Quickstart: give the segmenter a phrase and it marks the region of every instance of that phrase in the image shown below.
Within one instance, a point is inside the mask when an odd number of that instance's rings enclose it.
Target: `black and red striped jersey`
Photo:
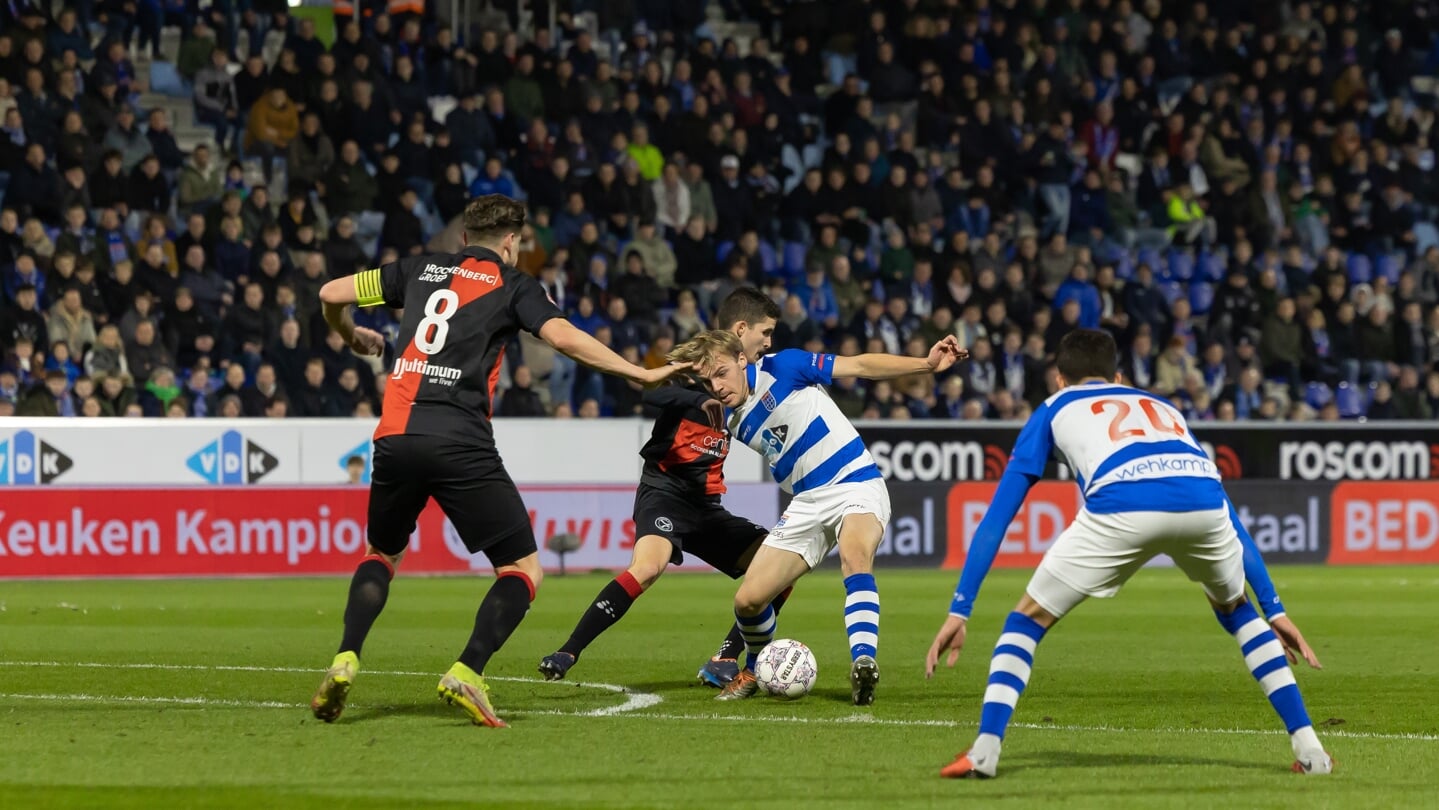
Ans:
[[[494,251],[471,246],[458,253],[408,257],[356,275],[357,296],[361,306],[381,304],[403,310],[395,358],[385,389],[382,417],[374,435],[376,439],[399,434],[444,436],[458,443],[491,445],[494,439],[490,417],[505,346],[522,329],[536,334],[548,320],[564,317],[534,278],[504,263]]]
[[[714,398],[708,390],[691,378],[677,375],[670,383],[646,391],[643,400],[646,406],[659,410],[650,438],[639,452],[645,461],[641,477],[641,483],[686,497],[717,497],[724,493],[723,467],[729,445],[729,435],[723,427],[712,426],[703,406]]]

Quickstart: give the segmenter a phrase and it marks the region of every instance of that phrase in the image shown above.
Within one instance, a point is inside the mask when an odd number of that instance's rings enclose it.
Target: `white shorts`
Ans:
[[[1178,513],[1142,512],[1093,514],[1084,509],[1046,552],[1025,592],[1052,616],[1061,617],[1086,597],[1113,597],[1132,574],[1158,554],[1168,554],[1192,581],[1198,582],[1213,601],[1223,604],[1238,600],[1244,593],[1243,549],[1226,508],[1209,511]]]
[[[812,570],[836,547],[842,520],[849,514],[873,514],[879,521],[883,530],[887,525],[891,508],[887,489],[882,479],[820,487],[795,496],[765,540],[764,545],[799,554]]]

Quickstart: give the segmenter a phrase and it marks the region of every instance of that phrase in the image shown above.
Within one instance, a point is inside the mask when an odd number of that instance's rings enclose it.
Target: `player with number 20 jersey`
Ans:
[[[1034,665],[1036,649],[1048,630],[1088,597],[1111,597],[1148,560],[1163,553],[1204,589],[1222,626],[1238,641],[1246,664],[1289,731],[1297,772],[1329,773],[1333,763],[1316,736],[1286,656],[1286,647],[1302,652],[1312,666],[1318,663],[1297,629],[1277,611],[1267,624],[1245,597],[1246,567],[1255,572],[1249,578],[1267,609],[1278,603],[1257,552],[1227,499],[1216,467],[1196,441],[1179,411],[1167,401],[1119,382],[1116,371],[1117,346],[1108,332],[1080,329],[1062,338],[1056,362],[1062,388],[1036,409],[1015,443],[1013,454],[985,516],[977,528],[946,620],[929,651],[925,671],[931,676],[941,654],[947,649],[952,667],[963,644],[967,622],[977,592],[1016,513],[1053,454],[1062,457],[1073,470],[1085,506],[1044,555],[1016,609],[1009,615],[993,655],[977,739],[970,749],[941,771],[948,778],[995,776],[1002,739]]]

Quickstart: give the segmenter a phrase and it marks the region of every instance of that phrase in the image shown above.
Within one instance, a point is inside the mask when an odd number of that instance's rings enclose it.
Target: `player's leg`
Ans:
[[[821,499],[841,516],[837,533],[837,542],[846,593],[844,617],[852,659],[850,676],[854,705],[872,705],[879,677],[877,658],[880,609],[879,595],[873,572],[875,554],[882,541],[890,510],[887,490],[881,480],[838,486]]]
[[[776,597],[790,587],[811,568],[811,563],[799,553],[774,546],[767,541],[757,552],[735,596],[735,618],[746,644],[746,658],[744,668],[724,688],[716,698],[723,701],[751,697],[757,689],[753,672],[754,663],[760,651],[773,640],[776,628],[776,616],[772,603]]]
[[[352,577],[343,618],[343,636],[336,654],[312,700],[311,706],[314,717],[332,723],[340,716],[359,667],[359,657],[365,640],[387,601],[391,582],[400,563],[419,514],[428,499],[423,479],[407,468],[405,452],[396,450],[395,438],[377,443],[368,504],[368,546]]]
[[[1107,597],[1117,593],[1121,585],[1155,553],[1144,544],[1146,524],[1137,524],[1132,515],[1095,515],[1082,511],[1050,548],[1035,571],[1021,600],[1007,618],[992,654],[977,738],[970,748],[940,772],[948,778],[986,778],[995,776],[1002,743],[1018,702],[1029,681],[1037,647],[1052,626],[1090,596]]]
[[[1191,542],[1177,543],[1168,553],[1189,578],[1201,584],[1221,625],[1235,638],[1248,668],[1290,734],[1296,773],[1325,774],[1332,772],[1333,763],[1317,737],[1293,672],[1288,665],[1283,647],[1271,628],[1245,596],[1242,548],[1225,509],[1215,515],[1210,532]]]
[[[732,514],[721,507],[717,507],[704,514],[703,524],[706,530],[693,541],[687,543],[686,549],[720,571],[735,579],[742,578],[767,535],[766,530],[749,520]],[[745,649],[744,637],[737,622],[730,622],[728,632],[717,651],[697,672],[697,679],[711,687],[722,688],[739,674],[739,659]],[[787,588],[771,602],[777,617],[792,592],[792,588]]]
[[[441,680],[437,690],[441,699],[463,709],[477,726],[505,727],[491,706],[483,673],[490,659],[499,650],[525,617],[543,576],[529,516],[518,491],[496,459],[467,457],[456,459],[441,451],[434,461],[444,468],[444,477],[436,482],[434,496],[470,553],[485,553],[494,567],[497,577],[478,608],[471,636],[456,661]]]
[[[658,535],[646,535],[636,540],[629,568],[604,586],[582,616],[566,642],[554,653],[545,657],[539,664],[539,672],[548,680],[562,679],[588,645],[609,628],[618,622],[643,592],[656,582],[670,562],[675,550],[670,540]]]

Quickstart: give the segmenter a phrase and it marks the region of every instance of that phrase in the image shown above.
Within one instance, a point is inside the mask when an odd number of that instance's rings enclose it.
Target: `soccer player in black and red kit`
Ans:
[[[538,671],[549,680],[563,679],[586,647],[623,617],[637,598],[655,582],[670,563],[679,564],[687,551],[736,580],[741,577],[768,530],[749,520],[729,513],[720,503],[725,489],[722,470],[729,443],[723,407],[702,383],[687,376],[675,376],[670,384],[645,392],[644,404],[659,411],[650,439],[640,451],[645,462],[634,505],[635,543],[630,566],[601,590],[561,649],[541,660]],[[767,352],[780,312],[772,300],[758,290],[743,287],[726,298],[717,314],[717,323],[738,336],[747,355],[755,362]],[[728,635],[717,654],[699,670],[699,679],[720,688],[738,673],[737,654],[744,649],[744,641],[733,621]],[[773,602],[777,611],[788,596],[788,591]]]
[[[381,420],[375,432],[368,516],[368,547],[352,578],[339,650],[311,704],[315,717],[330,723],[339,717],[357,672],[362,643],[386,603],[390,584],[421,512],[431,497],[437,501],[470,553],[486,553],[498,577],[479,607],[470,641],[437,686],[441,698],[464,709],[476,725],[503,727],[488,698],[484,667],[526,615],[542,575],[528,512],[495,449],[490,415],[504,350],[520,329],[531,332],[562,353],[600,371],[647,384],[659,383],[683,367],[671,366],[650,370],[634,366],[568,322],[536,280],[513,267],[525,218],[525,205],[496,194],[471,200],[464,213],[463,248],[459,253],[412,257],[327,283],[320,292],[326,320],[358,354],[378,354],[384,347],[380,334],[354,325],[349,306],[383,305],[404,310],[397,346],[399,350],[386,389]]]

